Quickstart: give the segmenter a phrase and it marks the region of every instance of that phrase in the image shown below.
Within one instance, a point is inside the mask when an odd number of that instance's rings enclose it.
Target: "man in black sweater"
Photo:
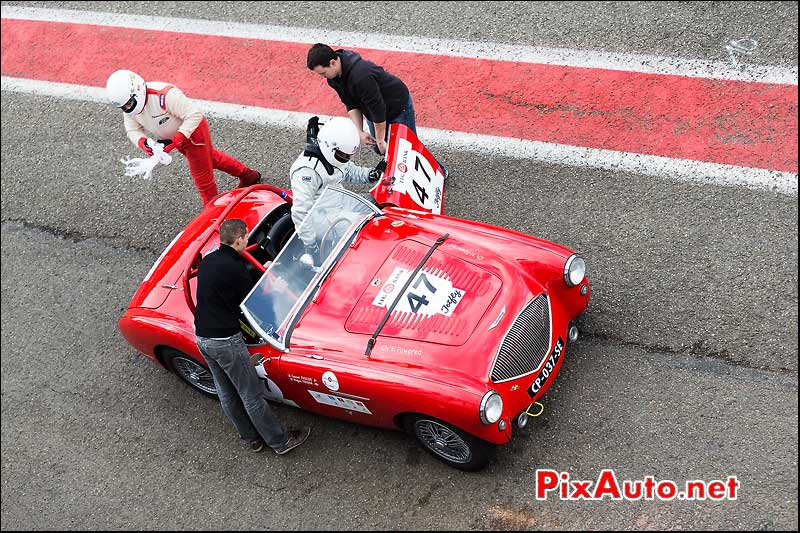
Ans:
[[[215,383],[223,411],[237,429],[242,439],[250,442],[251,448],[257,452],[262,450],[265,442],[278,454],[284,454],[303,443],[310,433],[310,427],[288,431],[274,415],[265,397],[264,387],[250,361],[250,355],[240,331],[239,320],[239,305],[252,288],[254,282],[241,255],[247,245],[247,228],[244,222],[238,219],[228,219],[220,224],[220,247],[203,258],[198,268],[197,301],[195,316],[195,331],[197,346],[207,362]]]
[[[406,85],[397,77],[385,71],[382,67],[361,58],[358,53],[346,50],[334,50],[325,44],[317,43],[308,51],[307,64],[309,69],[326,78],[328,85],[336,91],[361,135],[361,143],[376,145],[382,155],[386,150],[386,131],[389,123],[397,122],[405,124],[411,128],[415,128],[413,108],[410,93]],[[365,116],[374,137],[363,131],[363,120]]]
[[[416,120],[411,94],[404,82],[374,63],[364,59],[356,52],[341,49],[335,51],[328,45],[317,43],[312,46],[307,55],[307,67],[311,70],[327,79],[327,84],[335,90],[346,107],[348,114],[355,124],[360,134],[362,144],[375,145],[376,152],[382,155],[386,153],[388,128],[389,124],[396,123],[404,124],[416,134]],[[363,131],[363,118],[366,118],[371,135]],[[448,169],[439,161],[445,180],[448,176]]]

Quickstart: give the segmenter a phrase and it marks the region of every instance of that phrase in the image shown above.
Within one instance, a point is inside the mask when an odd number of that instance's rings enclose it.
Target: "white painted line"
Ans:
[[[626,172],[674,180],[769,191],[797,197],[798,185],[798,174],[760,169],[608,150],[580,147],[550,143],[418,127],[418,133],[426,146],[487,154],[494,156],[533,160],[545,163],[587,168],[600,168],[618,172]],[[313,113],[293,112],[203,100],[197,100],[208,115],[270,127],[290,127],[305,129],[308,119]],[[2,76],[2,91],[13,92],[102,103],[108,106],[104,88],[8,77]],[[320,115],[324,120],[330,116]]]
[[[9,6],[2,5],[2,18],[85,24],[162,31],[311,44],[321,42],[344,48],[359,48],[495,60],[577,67],[606,69],[633,72],[781,84],[798,85],[798,67],[732,64],[695,59],[636,54],[611,53],[599,51],[521,46],[487,42],[456,41],[418,36],[404,36],[387,34],[346,32],[322,29],[261,25],[241,23],[101,12]]]

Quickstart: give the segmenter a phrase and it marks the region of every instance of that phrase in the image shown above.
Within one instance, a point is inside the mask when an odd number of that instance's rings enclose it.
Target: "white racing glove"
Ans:
[[[169,165],[172,161],[172,156],[164,151],[164,145],[149,138],[146,141],[147,146],[152,149],[153,155],[147,158],[129,158],[120,160],[125,166],[125,176],[132,177],[142,175],[143,179],[150,179],[154,168],[160,163],[164,165]]]

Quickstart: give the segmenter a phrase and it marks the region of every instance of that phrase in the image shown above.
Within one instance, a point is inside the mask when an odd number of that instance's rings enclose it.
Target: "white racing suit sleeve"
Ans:
[[[344,181],[351,183],[364,184],[369,182],[369,173],[371,169],[364,167],[357,166],[351,161],[343,168]]]
[[[203,115],[196,103],[184,95],[182,91],[175,86],[167,92],[165,100],[166,110],[171,114],[181,119],[182,123],[178,131],[188,138],[190,137],[203,119]]]
[[[147,137],[144,129],[142,125],[131,117],[125,112],[123,116],[126,134],[130,141],[138,148],[139,139]]]
[[[319,195],[324,185],[323,180],[312,168],[302,167],[295,170],[290,177],[293,196],[293,201],[291,211],[292,218],[299,237],[305,245],[313,245],[316,238],[314,228],[310,225],[301,229],[301,224],[305,219]]]

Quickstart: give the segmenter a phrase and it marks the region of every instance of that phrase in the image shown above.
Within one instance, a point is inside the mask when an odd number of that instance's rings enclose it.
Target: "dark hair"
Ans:
[[[317,66],[327,67],[330,66],[330,62],[338,57],[334,51],[330,46],[320,43],[315,43],[310,49],[307,56],[307,66],[309,70],[313,70]]]
[[[227,245],[233,245],[237,238],[246,236],[247,232],[247,228],[245,222],[240,219],[229,219],[222,222],[219,228],[220,238],[220,242]]]

